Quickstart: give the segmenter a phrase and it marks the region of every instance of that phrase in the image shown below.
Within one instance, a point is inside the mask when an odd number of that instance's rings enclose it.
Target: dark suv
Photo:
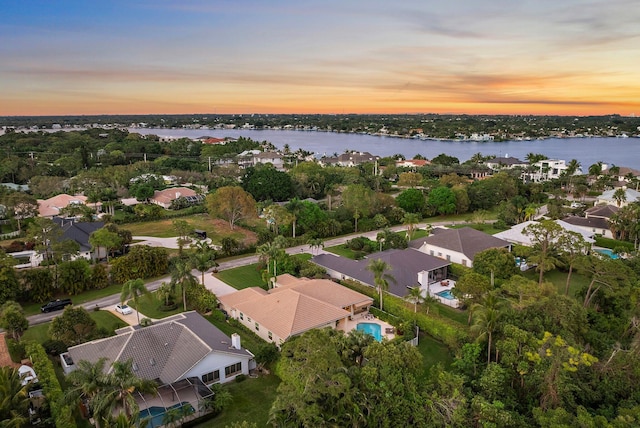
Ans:
[[[72,303],[71,299],[57,299],[59,300],[52,301],[42,306],[41,307],[41,311],[44,312],[49,312],[54,311],[61,310],[65,307],[72,304]]]

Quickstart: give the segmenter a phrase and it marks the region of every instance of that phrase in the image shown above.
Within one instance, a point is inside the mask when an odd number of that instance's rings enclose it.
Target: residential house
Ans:
[[[153,196],[149,201],[153,203],[161,206],[166,209],[169,209],[173,201],[181,197],[188,198],[197,198],[200,196],[194,190],[184,187],[174,187],[155,191]]]
[[[325,268],[329,276],[340,280],[351,279],[375,288],[373,273],[367,269],[371,260],[378,259],[385,261],[392,268],[388,273],[395,279],[388,282],[389,288],[388,293],[401,297],[408,295],[409,289],[418,286],[427,288],[429,284],[446,280],[448,276],[448,267],[451,263],[424,253],[412,248],[402,250],[396,249],[388,250],[370,255],[366,258],[361,260],[353,260],[327,253],[314,256],[310,261]]]
[[[79,245],[79,253],[75,255],[71,255],[71,259],[83,258],[87,260],[98,260],[106,257],[107,249],[102,247],[93,249],[91,244],[89,243],[89,239],[92,233],[104,227],[104,222],[100,221],[92,222],[79,222],[72,219],[68,219],[57,217],[51,219],[62,228],[63,233],[62,240],[71,240],[75,242]]]
[[[462,266],[472,267],[474,258],[477,253],[492,248],[507,248],[510,252],[512,244],[506,241],[469,227],[464,227],[457,229],[434,228],[430,236],[412,241],[410,247],[415,248],[422,252],[438,258],[464,265]]]
[[[368,152],[361,152],[351,151],[339,155],[336,157],[324,157],[319,160],[319,163],[324,166],[327,165],[334,165],[346,167],[352,167],[357,166],[364,163],[368,163],[377,162],[381,157],[373,155]]]
[[[414,169],[424,167],[431,164],[431,162],[425,159],[406,159],[404,160],[400,160],[396,161],[395,166],[398,167],[410,168]]]
[[[116,335],[70,347],[67,353],[61,354],[61,360],[64,371],[68,373],[74,370],[77,362],[84,360],[95,363],[101,358],[107,358],[105,369],[109,370],[112,363],[132,360],[134,373],[140,378],[157,381],[161,385],[173,384],[185,379],[206,385],[229,382],[241,374],[247,375],[255,366],[254,355],[242,348],[239,335],[235,334],[230,338],[196,312],[190,311],[156,321],[153,325],[145,327],[127,327],[116,330]]]
[[[603,170],[603,174],[609,174],[613,176],[615,180],[620,183],[624,183],[628,184],[635,180],[635,186],[631,187],[636,187],[640,181],[640,171],[632,168],[624,167],[619,167],[615,175],[611,173],[610,169]]]
[[[531,181],[535,182],[546,181],[560,178],[567,169],[566,161],[557,159],[545,159],[532,164],[532,170],[527,174],[527,178]],[[577,170],[575,174],[581,174],[581,171]]]
[[[613,234],[611,230],[609,220],[613,214],[617,213],[619,209],[616,205],[597,205],[587,210],[584,217],[576,216],[570,216],[563,219],[563,221],[572,225],[587,233],[596,234],[609,238],[614,238]]]
[[[495,234],[493,236],[511,243],[526,246],[531,246],[532,242],[531,238],[528,234],[524,233],[524,229],[529,226],[538,222],[533,221],[527,221],[513,226],[509,229]],[[587,230],[563,220],[554,221],[566,231],[578,233],[583,236],[583,237],[586,242],[591,244],[595,242],[594,237],[595,233]]]
[[[254,166],[260,164],[272,164],[276,169],[280,170],[284,170],[284,160],[282,155],[278,153],[274,152],[261,152],[252,156],[252,162]]]
[[[635,202],[640,201],[640,192],[636,190],[630,189],[625,187],[621,187],[624,191],[624,198],[619,201],[614,198],[614,194],[619,189],[613,189],[605,191],[601,195],[596,198],[596,205],[601,205],[601,204],[618,206],[619,207],[623,207],[631,203]]]
[[[513,157],[496,157],[486,161],[483,163],[488,167],[493,170],[508,169],[512,169],[517,167],[524,168],[529,167],[529,163],[518,159]]]
[[[247,288],[219,297],[220,306],[233,318],[237,320],[266,341],[274,343],[279,346],[289,338],[317,328],[327,328],[344,329],[348,320],[366,313],[373,302],[372,298],[342,286],[329,280],[320,279],[296,278],[289,275],[277,276],[273,289],[267,291],[258,287]]]
[[[52,218],[60,215],[61,210],[71,204],[87,205],[87,197],[82,195],[76,195],[72,196],[67,194],[60,194],[45,200],[38,199],[37,201],[39,206],[39,216],[48,218]]]

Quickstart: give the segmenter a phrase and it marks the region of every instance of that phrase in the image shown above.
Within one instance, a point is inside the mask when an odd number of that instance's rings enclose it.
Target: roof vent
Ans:
[[[132,368],[134,371],[138,371],[138,367],[139,368],[137,364],[138,363],[133,363]]]
[[[151,358],[150,360],[150,364],[151,366],[155,366],[156,364],[156,362],[154,358]]]

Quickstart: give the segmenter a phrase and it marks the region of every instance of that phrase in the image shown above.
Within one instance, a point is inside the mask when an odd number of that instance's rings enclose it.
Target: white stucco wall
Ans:
[[[228,354],[220,352],[215,352],[210,354],[202,360],[199,363],[186,373],[184,377],[196,377],[200,379],[202,375],[218,370],[220,371],[220,383],[224,383],[234,379],[238,374],[234,375],[227,378],[225,376],[225,367],[229,366],[236,363],[241,362],[242,366],[242,374],[248,375],[250,368],[249,362],[251,357],[245,357],[234,354]]]
[[[445,249],[444,248],[438,247],[425,243],[420,249],[421,252],[425,253],[441,259],[449,261],[469,267],[472,267],[472,261],[470,260],[462,253]]]

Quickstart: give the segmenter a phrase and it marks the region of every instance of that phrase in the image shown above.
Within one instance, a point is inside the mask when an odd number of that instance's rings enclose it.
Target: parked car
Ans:
[[[47,312],[61,310],[65,307],[72,304],[72,303],[71,299],[56,299],[58,300],[51,301],[41,307],[41,311],[46,313]]]
[[[115,307],[116,312],[118,312],[124,315],[127,315],[132,313],[132,308],[125,304],[117,304]]]

